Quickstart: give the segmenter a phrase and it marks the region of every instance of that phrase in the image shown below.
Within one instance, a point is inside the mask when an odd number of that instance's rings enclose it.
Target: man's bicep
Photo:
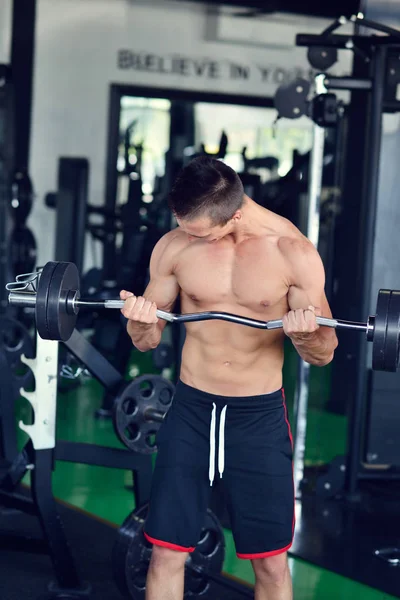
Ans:
[[[170,234],[167,234],[158,242],[153,250],[150,262],[150,281],[144,293],[145,298],[156,303],[157,307],[166,311],[170,311],[174,305],[179,292],[179,286],[174,271],[174,253],[171,247]]]
[[[172,310],[180,290],[174,271],[174,264],[173,260],[175,252],[171,253],[171,242],[173,238],[172,232],[169,232],[158,241],[153,250],[150,261],[150,281],[143,293],[145,299],[155,303],[157,308],[169,312]],[[168,322],[159,318],[157,325],[160,335]],[[132,321],[128,321],[128,332],[131,335],[129,328],[132,327]]]
[[[328,318],[331,318],[331,310],[328,303],[324,289],[318,286],[306,287],[298,287],[294,285],[290,287],[288,295],[288,302],[290,310],[303,309],[307,309],[308,306],[312,306],[316,309],[317,313]]]
[[[155,274],[151,275],[149,283],[144,293],[145,298],[155,303],[160,310],[170,311],[173,307],[179,292],[179,286],[174,273],[167,274],[169,275]]]
[[[289,306],[291,310],[302,308],[304,309],[311,305],[315,307],[322,316],[330,317],[331,313],[325,292],[325,273],[322,261],[317,251],[312,247],[308,246],[305,252],[300,252],[295,259],[291,285],[289,290],[288,299]]]

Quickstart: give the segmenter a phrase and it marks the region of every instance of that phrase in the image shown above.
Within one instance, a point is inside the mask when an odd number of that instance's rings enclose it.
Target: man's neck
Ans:
[[[235,243],[238,244],[249,238],[261,236],[265,229],[265,217],[266,211],[249,197],[245,196],[244,203],[241,209],[241,213],[242,215],[240,220],[237,224],[232,234]]]

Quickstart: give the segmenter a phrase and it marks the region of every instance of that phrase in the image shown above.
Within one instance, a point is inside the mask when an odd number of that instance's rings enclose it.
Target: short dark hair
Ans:
[[[176,217],[190,220],[205,215],[209,216],[214,226],[226,224],[243,204],[244,191],[242,183],[236,172],[222,161],[206,156],[201,156],[194,159],[182,169],[175,182],[169,197],[169,206]]]

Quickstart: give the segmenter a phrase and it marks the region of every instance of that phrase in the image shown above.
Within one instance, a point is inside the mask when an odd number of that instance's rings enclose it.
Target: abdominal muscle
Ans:
[[[217,321],[207,322],[191,323],[186,325],[186,338],[182,353],[180,378],[186,384],[208,393],[226,396],[252,396],[270,393],[282,388],[283,344],[283,331],[269,331],[252,329],[242,325]]]

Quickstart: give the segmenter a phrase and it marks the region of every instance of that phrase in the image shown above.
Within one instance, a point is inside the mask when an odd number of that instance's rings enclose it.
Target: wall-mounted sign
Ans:
[[[168,55],[134,51],[126,49],[119,49],[117,56],[117,65],[119,69],[132,70],[160,75],[173,75],[185,78],[200,78],[210,80],[222,79],[252,81],[256,78],[260,82],[272,84],[277,84],[300,77],[308,79],[312,73],[312,69],[302,68],[303,67],[284,68],[274,65],[264,65],[239,63],[228,60],[218,60],[207,58],[196,58],[174,54]]]

